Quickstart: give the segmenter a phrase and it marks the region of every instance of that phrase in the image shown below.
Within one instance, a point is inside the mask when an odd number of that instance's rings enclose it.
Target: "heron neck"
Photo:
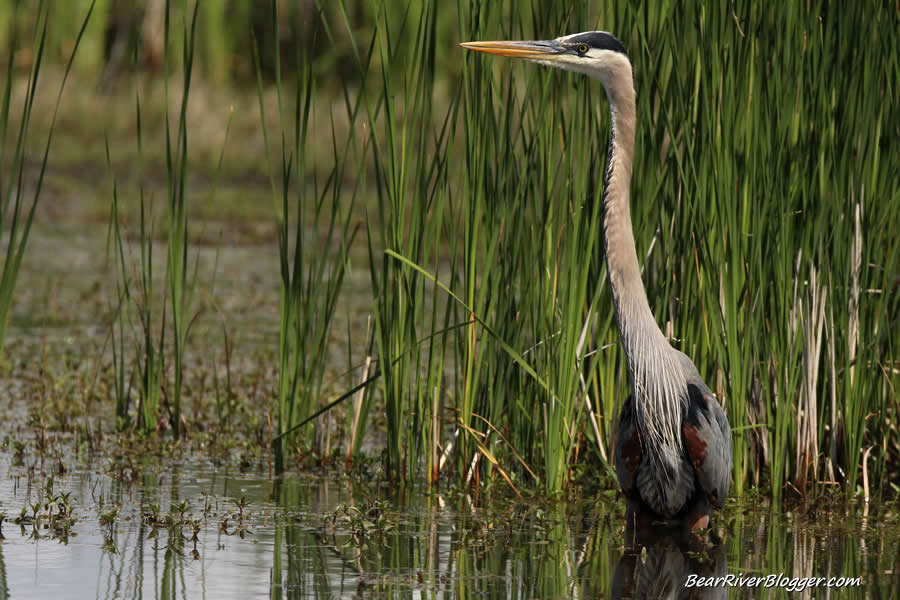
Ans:
[[[631,371],[640,357],[638,341],[650,338],[653,343],[668,345],[653,316],[641,278],[641,271],[637,256],[630,211],[630,189],[635,141],[635,95],[632,85],[615,87],[615,93],[608,93],[611,105],[612,127],[604,184],[604,223],[607,267],[615,308],[617,323]]]
[[[635,92],[629,72],[627,80],[606,87],[611,107],[612,127],[604,185],[604,222],[607,268],[621,342],[626,355],[629,374],[640,420],[651,438],[663,438],[667,444],[673,444],[680,438],[674,429],[674,422],[680,427],[680,412],[686,386],[676,352],[670,345],[656,323],[641,278],[630,213],[630,188],[635,142]]]

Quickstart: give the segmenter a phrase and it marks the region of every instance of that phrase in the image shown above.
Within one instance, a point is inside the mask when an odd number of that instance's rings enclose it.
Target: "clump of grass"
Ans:
[[[140,255],[137,292],[133,291],[119,217],[120,200],[115,178],[112,187],[111,242],[118,272],[117,299],[113,327],[114,389],[117,422],[122,429],[134,423],[146,434],[156,431],[166,421],[160,413],[161,399],[166,398],[170,424],[176,439],[182,436],[185,419],[182,415],[182,398],[185,368],[184,356],[192,323],[196,317],[193,307],[193,298],[197,279],[198,265],[189,261],[189,214],[187,201],[188,153],[188,124],[187,113],[197,32],[198,4],[190,12],[185,4],[181,40],[182,94],[174,138],[172,119],[166,104],[166,261],[162,308],[157,310],[154,297],[155,271],[153,253],[155,229],[152,201],[146,199],[143,177],[143,134],[141,101],[139,94],[135,99],[136,136],[138,172],[139,231],[137,235]],[[126,376],[125,326],[128,311],[133,304],[137,312],[140,328],[136,354],[139,402],[134,420],[129,413],[131,379]],[[170,38],[171,1],[165,2],[165,86],[168,91],[171,46],[176,44]],[[222,164],[223,149],[211,184],[210,197],[214,198]],[[166,336],[171,335],[171,356],[167,351]],[[219,410],[220,420],[229,416],[231,412]],[[171,387],[167,383],[169,368],[173,375]],[[112,172],[112,163],[107,156],[108,167]],[[166,324],[171,313],[171,325]]]
[[[163,358],[165,350],[165,308],[162,313],[162,326],[157,325],[154,308],[154,272],[153,255],[154,233],[152,204],[146,200],[143,180],[143,141],[140,97],[135,97],[137,164],[139,182],[139,229],[138,234],[139,256],[137,290],[133,284],[120,217],[120,203],[118,181],[112,176],[112,196],[108,240],[116,268],[116,300],[110,332],[113,357],[113,393],[115,401],[116,427],[121,431],[135,426],[146,435],[156,431],[160,421],[159,408],[162,395],[163,369]],[[138,402],[133,416],[130,409],[132,385],[136,376],[127,374],[132,363],[126,358],[130,354],[135,355]],[[139,340],[132,339],[130,332],[132,306],[137,313],[139,324]],[[112,166],[107,145],[107,167],[112,174]],[[126,350],[133,343],[137,344],[132,354]]]
[[[374,350],[378,359],[379,387],[387,419],[386,473],[403,483],[427,463],[429,481],[436,482],[441,450],[441,408],[450,389],[446,380],[447,362],[451,360],[453,338],[460,331],[460,309],[434,292],[430,279],[454,279],[458,271],[460,232],[453,213],[450,168],[452,142],[457,124],[459,96],[451,96],[444,113],[435,112],[437,32],[436,7],[426,4],[409,9],[401,19],[393,19],[387,3],[377,7],[377,22],[370,56],[377,56],[377,68],[362,73],[381,72],[374,93],[366,105],[376,181],[376,210],[367,219],[370,277],[372,283]],[[419,265],[425,263],[432,267],[425,274]]]
[[[466,119],[465,168],[461,178],[469,199],[464,209],[467,241],[465,283],[467,301],[489,326],[481,336],[474,325],[466,346],[466,394],[462,401],[461,420],[481,416],[507,435],[510,445],[524,457],[524,462],[543,466],[537,473],[546,490],[557,491],[569,483],[569,467],[575,458],[582,426],[587,424],[582,374],[588,372],[586,340],[600,301],[602,273],[595,257],[600,249],[599,204],[602,151],[606,143],[604,126],[594,106],[596,100],[578,80],[528,65],[513,65],[498,79],[492,71],[490,59],[467,56],[464,82]],[[462,39],[544,39],[565,31],[567,17],[577,22],[589,21],[585,9],[571,13],[551,7],[530,15],[511,12],[512,31],[498,28],[499,14],[472,10],[461,34]],[[608,319],[595,326],[594,334],[602,340],[611,323]],[[575,85],[580,90],[574,98],[564,92]],[[604,448],[596,438],[591,446]]]
[[[276,471],[283,472],[288,451],[302,436],[301,424],[321,406],[322,380],[327,363],[327,343],[339,295],[348,267],[348,252],[358,229],[353,223],[353,207],[359,186],[350,191],[349,204],[344,205],[345,190],[343,186],[350,169],[361,166],[352,159],[352,137],[342,149],[334,134],[334,115],[332,122],[333,166],[323,185],[314,180],[311,191],[306,183],[308,135],[313,108],[315,80],[307,60],[299,60],[301,49],[297,48],[299,68],[295,75],[293,122],[284,112],[280,61],[281,53],[278,31],[277,5],[272,3],[273,37],[279,116],[282,126],[280,138],[281,157],[280,182],[276,186],[274,169],[270,174],[274,201],[278,220],[278,244],[281,279],[279,352],[278,429],[274,450]],[[317,427],[316,448],[321,457],[328,456],[328,422]],[[259,105],[267,152],[269,145],[262,90],[261,70],[257,55]],[[346,106],[352,129],[358,109],[348,101]],[[293,132],[293,148],[289,149],[289,132]]]

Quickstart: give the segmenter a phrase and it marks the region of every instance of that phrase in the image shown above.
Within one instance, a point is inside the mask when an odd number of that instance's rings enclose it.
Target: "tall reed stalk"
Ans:
[[[139,184],[139,195],[140,295],[137,301],[137,309],[141,330],[141,342],[137,351],[140,373],[139,398],[140,402],[137,417],[137,425],[146,434],[155,431],[158,423],[163,376],[163,360],[166,334],[165,317],[166,311],[163,307],[158,335],[158,342],[154,339],[155,332],[154,295],[153,291],[154,279],[153,252],[154,228],[152,203],[146,199],[143,181],[143,139],[140,97],[136,95],[135,102],[136,136]],[[113,225],[118,228],[118,220]]]
[[[152,204],[146,200],[143,178],[143,133],[140,97],[135,96],[135,122],[137,154],[136,168],[138,181],[139,223],[138,239],[139,256],[137,284],[133,284],[120,214],[119,185],[114,175],[107,141],[107,165],[112,181],[112,198],[107,250],[112,252],[116,275],[116,304],[111,333],[113,356],[115,411],[117,428],[126,429],[133,425],[146,435],[156,431],[160,421],[159,408],[162,395],[163,369],[166,334],[164,306],[157,326],[157,315],[154,309],[154,271],[153,258],[154,230]],[[133,343],[137,343],[133,353],[136,358],[138,403],[133,417],[130,411],[131,382],[135,377],[127,375],[131,363],[127,358],[126,347]],[[136,311],[140,329],[137,341],[127,334],[132,309]]]
[[[297,47],[297,63],[302,66],[295,74],[293,113],[285,114],[281,74],[281,51],[278,30],[277,6],[272,2],[273,46],[279,119],[282,124],[279,141],[281,150],[280,183],[276,185],[274,168],[270,168],[273,197],[277,211],[279,260],[281,277],[279,355],[278,434],[274,446],[276,471],[283,472],[290,448],[309,434],[309,429],[297,431],[298,425],[322,406],[322,381],[329,355],[327,344],[339,296],[349,264],[348,253],[359,226],[354,224],[353,209],[359,186],[354,187],[346,204],[344,183],[351,169],[359,169],[361,159],[353,160],[353,136],[342,146],[338,143],[334,128],[334,114],[331,115],[332,168],[321,185],[316,177],[310,186],[307,182],[307,147],[310,122],[314,112],[315,80],[308,60],[301,59],[302,48]],[[328,454],[328,421],[316,421],[317,444],[307,444],[323,455]],[[257,54],[259,105],[268,155],[270,148],[265,115],[260,65]],[[352,130],[358,108],[347,99],[346,108]]]
[[[438,117],[434,112],[434,62],[436,43],[436,8],[428,3],[412,7],[395,20],[388,4],[374,2],[377,17],[373,53],[377,57],[380,79],[376,94],[366,105],[376,180],[377,209],[367,220],[370,272],[374,302],[374,333],[380,377],[379,386],[385,406],[387,422],[386,472],[400,482],[415,474],[426,459],[431,466],[435,463],[436,436],[440,436],[439,415],[440,399],[445,392],[443,373],[450,326],[455,322],[453,308],[427,293],[426,280],[414,266],[428,260],[440,265],[445,244],[449,244],[451,277],[455,263],[455,238],[446,236],[447,226],[454,232],[455,226],[445,222],[449,196],[447,173],[448,136],[452,136],[455,109],[452,97],[446,114]]]
[[[15,83],[14,70],[19,43],[18,33],[14,28],[11,33],[5,83],[0,111],[0,227],[6,232],[5,251],[0,279],[0,355],[5,342],[15,287],[44,181],[56,119],[66,82],[93,11],[94,1],[90,6],[83,20],[67,63],[56,101],[36,181],[32,182],[30,174],[26,169],[30,125],[46,43],[50,16],[48,4],[42,1],[37,5],[30,71],[23,104],[18,119],[18,131],[11,156],[7,155],[8,147],[7,136],[13,115],[12,94]],[[14,3],[11,22],[15,23],[19,14],[19,3]]]
[[[170,15],[171,2],[167,0],[165,11],[164,73],[166,100],[166,118],[167,226],[167,284],[172,312],[174,385],[172,399],[173,428],[176,439],[181,436],[182,428],[181,404],[184,373],[184,354],[190,325],[194,278],[189,276],[188,247],[189,243],[186,192],[188,157],[188,134],[187,111],[191,82],[199,2],[195,3],[192,11],[188,11],[188,3],[183,4],[185,16],[191,13],[190,26],[185,22],[182,32],[182,95],[175,140],[171,135],[171,123],[168,104],[170,57]]]
[[[106,144],[107,168],[111,176],[111,190],[112,196],[110,222],[107,238],[107,252],[113,254],[114,270],[117,274],[116,285],[116,296],[110,335],[113,358],[113,393],[115,401],[115,409],[116,429],[121,430],[128,429],[134,422],[130,413],[131,382],[128,377],[126,343],[127,307],[131,300],[131,280],[128,269],[124,242],[120,226],[118,185],[116,179],[112,175],[112,170],[108,138]]]

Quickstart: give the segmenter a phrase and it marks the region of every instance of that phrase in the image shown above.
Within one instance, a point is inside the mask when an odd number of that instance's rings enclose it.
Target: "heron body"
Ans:
[[[617,478],[629,502],[630,511],[646,511],[663,518],[685,518],[692,528],[707,525],[710,508],[722,506],[729,492],[732,466],[732,441],[726,415],[688,357],[670,345],[656,323],[641,278],[630,214],[630,189],[635,141],[636,105],[632,66],[622,44],[611,34],[594,30],[544,41],[467,42],[462,46],[477,51],[518,58],[587,75],[602,82],[610,104],[612,129],[604,178],[603,206],[606,262],[620,339],[625,353],[632,393],[622,406],[615,453]]]

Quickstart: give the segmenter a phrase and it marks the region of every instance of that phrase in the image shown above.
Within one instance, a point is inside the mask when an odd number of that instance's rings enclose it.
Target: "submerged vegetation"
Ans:
[[[128,50],[103,76],[147,83],[162,76],[167,88],[159,110],[139,83],[129,96],[130,125],[106,134],[122,155],[139,159],[123,174],[119,152],[107,150],[112,210],[111,384],[105,388],[110,417],[124,435],[232,429],[238,412],[248,417],[244,433],[286,471],[308,456],[322,462],[346,456],[354,470],[378,453],[392,481],[439,480],[486,489],[493,481],[518,493],[537,488],[555,493],[609,471],[618,409],[629,389],[605,277],[599,197],[610,124],[600,85],[581,77],[461,54],[456,43],[479,39],[544,39],[598,27],[613,32],[629,48],[638,96],[637,152],[632,186],[632,221],[651,307],[671,343],[691,356],[726,410],[734,436],[734,482],[737,496],[760,487],[779,502],[785,494],[821,497],[838,485],[846,497],[895,496],[900,491],[900,186],[888,140],[899,137],[900,37],[891,8],[868,2],[840,15],[828,3],[689,5],[604,2],[566,6],[555,3],[370,1],[353,7],[338,1],[301,13],[272,1],[228,15],[214,8],[225,3],[147,2],[126,28],[108,2],[105,17],[113,33],[138,30],[160,5],[165,34],[158,49],[147,36],[114,38]],[[256,86],[256,107],[219,124],[230,146],[254,128],[265,138],[238,151],[234,172],[263,171],[272,205],[264,192],[240,200],[275,224],[271,268],[280,272],[279,339],[261,358],[278,366],[259,403],[235,408],[232,395],[230,356],[242,354],[239,340],[198,340],[188,332],[207,316],[192,303],[217,276],[189,259],[192,238],[206,224],[193,198],[215,205],[218,175],[231,167],[221,146],[204,162],[188,94],[201,72],[205,86]],[[39,193],[46,151],[33,189],[27,164],[29,146],[7,140],[7,125],[28,131],[35,89],[28,84],[20,117],[14,111],[15,55],[10,51],[2,117],[3,222],[9,227],[6,265],[19,266],[25,239],[17,229],[20,198],[30,188]],[[186,351],[226,355],[226,389],[212,360],[216,420],[185,401],[212,386],[187,384]],[[165,276],[154,269],[155,217],[146,192],[154,172],[165,172]],[[355,274],[369,280],[364,321],[352,331],[345,282]],[[179,117],[170,121],[168,83],[181,70]],[[87,29],[88,52],[98,52],[104,27]],[[10,19],[5,40],[30,23],[24,16]],[[353,524],[365,515],[345,508],[334,520]],[[51,30],[54,48],[65,47],[66,25]],[[159,132],[146,128],[147,112],[164,115]],[[187,185],[196,169],[204,182],[200,194]],[[347,327],[347,348],[334,348],[338,332]],[[0,288],[0,309],[16,298]],[[32,48],[40,66],[43,32]],[[325,383],[329,367],[344,375]],[[97,55],[81,69],[114,57]]]

